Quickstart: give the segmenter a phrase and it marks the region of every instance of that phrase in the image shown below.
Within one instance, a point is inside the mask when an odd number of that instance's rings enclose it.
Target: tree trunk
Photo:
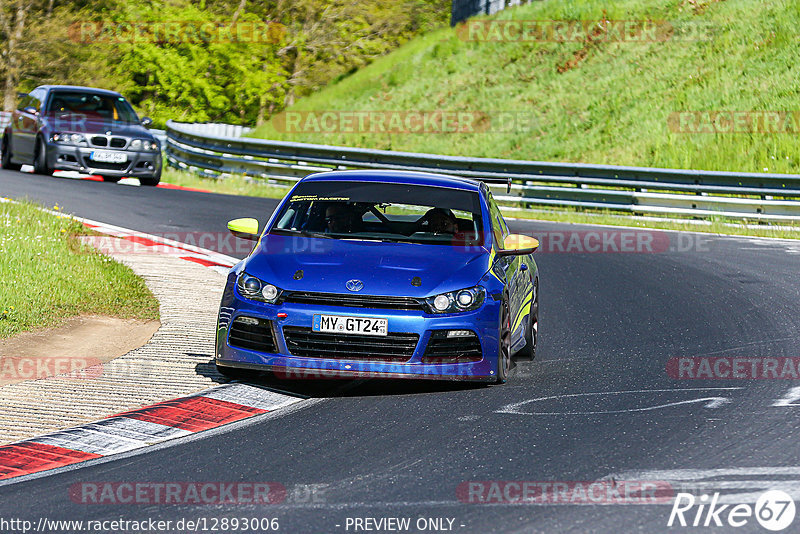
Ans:
[[[8,20],[6,26],[9,30],[6,46],[6,54],[7,60],[4,93],[4,104],[3,106],[5,111],[14,111],[16,102],[16,90],[19,79],[20,69],[18,52],[18,48],[23,36],[26,18],[28,11],[31,7],[32,3],[25,3],[21,0],[17,4],[15,16],[13,23]]]

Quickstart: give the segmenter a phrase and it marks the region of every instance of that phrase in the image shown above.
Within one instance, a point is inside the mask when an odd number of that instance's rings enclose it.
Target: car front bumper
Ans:
[[[48,166],[55,170],[63,170],[74,171],[86,174],[93,174],[109,176],[115,176],[144,177],[148,178],[160,175],[162,160],[161,152],[145,151],[117,150],[107,149],[117,152],[126,153],[127,161],[121,164],[96,162],[91,160],[91,153],[97,150],[107,150],[88,147],[83,147],[53,143],[49,143],[47,147]]]
[[[500,303],[489,299],[477,311],[454,314],[437,315],[419,311],[384,309],[367,309],[335,306],[288,303],[270,305],[245,299],[240,296],[229,279],[222,301],[218,318],[215,361],[217,365],[232,368],[273,371],[279,378],[294,379],[358,378],[364,377],[478,381],[495,381],[497,366]],[[289,327],[311,328],[314,314],[323,314],[360,317],[388,317],[388,334],[419,335],[415,348],[405,362],[381,361],[381,349],[375,349],[375,359],[348,359],[346,354],[335,358],[298,356],[291,353],[284,328]],[[468,330],[477,335],[481,351],[480,360],[474,357],[462,362],[432,363],[426,358],[426,350],[433,336],[442,336],[441,331]],[[273,352],[232,346],[230,336],[232,325],[240,316],[257,319],[270,329],[274,345]],[[341,350],[347,350],[349,340],[347,334],[337,335],[341,340]],[[278,318],[279,313],[286,315]]]

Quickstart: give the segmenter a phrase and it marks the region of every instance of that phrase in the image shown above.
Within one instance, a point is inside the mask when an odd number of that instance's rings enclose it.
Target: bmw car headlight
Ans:
[[[84,136],[80,134],[74,133],[67,133],[62,132],[58,133],[54,133],[52,136],[52,140],[57,143],[67,145],[73,145],[77,146],[86,144],[86,140]]]
[[[475,286],[475,287],[458,290],[433,296],[425,299],[430,312],[435,313],[454,313],[472,311],[479,308],[484,303],[486,292],[482,286]]]
[[[276,303],[281,294],[281,290],[275,286],[243,272],[238,277],[236,282],[239,292],[246,298],[268,303]]]
[[[130,150],[139,151],[158,151],[158,144],[154,141],[149,140],[145,139],[135,139],[130,142],[129,148]]]

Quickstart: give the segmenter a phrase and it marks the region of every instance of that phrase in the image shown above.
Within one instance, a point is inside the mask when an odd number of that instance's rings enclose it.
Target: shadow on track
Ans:
[[[335,377],[331,378],[298,379],[278,378],[273,372],[255,372],[246,380],[239,381],[268,389],[311,398],[346,397],[358,397],[425,394],[458,391],[464,391],[485,388],[490,384],[484,383],[432,380],[365,378],[352,379]],[[207,377],[220,384],[231,382],[228,378],[222,376],[216,371],[214,361],[210,361],[196,365],[196,371],[199,375]]]

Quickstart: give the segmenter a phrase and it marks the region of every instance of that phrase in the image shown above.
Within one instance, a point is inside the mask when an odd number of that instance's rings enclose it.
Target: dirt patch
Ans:
[[[110,361],[146,344],[161,325],[158,321],[141,321],[102,316],[81,316],[67,319],[59,326],[20,334],[8,339],[0,340],[0,386],[35,379],[42,379],[58,375],[71,374],[83,376],[82,369],[95,369],[99,365]]]

